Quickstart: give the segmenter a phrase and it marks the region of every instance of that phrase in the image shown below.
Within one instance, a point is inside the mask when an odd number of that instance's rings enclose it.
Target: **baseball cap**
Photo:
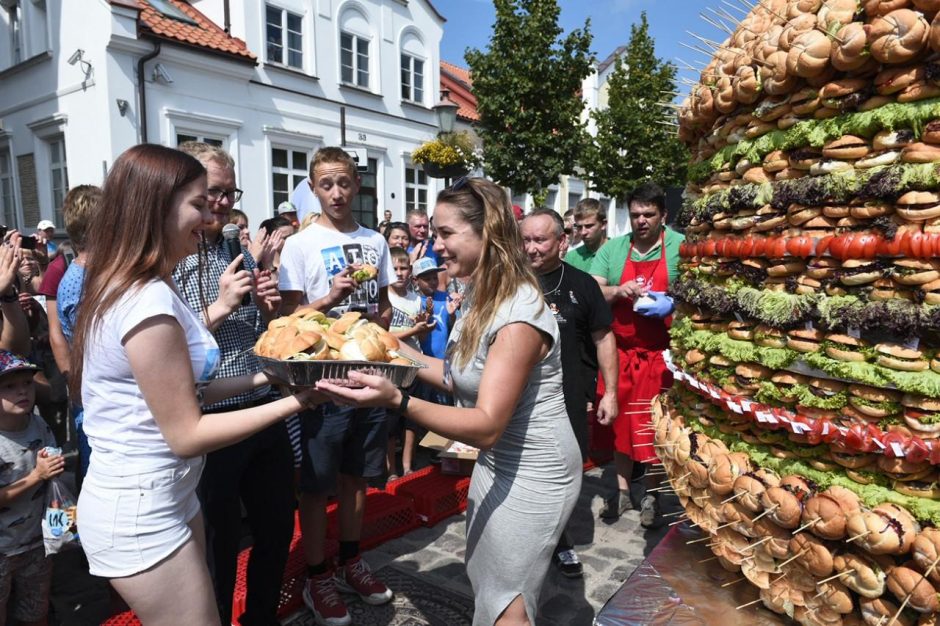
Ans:
[[[4,350],[0,350],[0,377],[13,372],[26,370],[39,371],[40,368],[19,356],[11,352]]]
[[[283,201],[278,205],[277,210],[277,214],[281,215],[285,213],[296,213],[297,211],[296,207],[289,201]]]
[[[524,216],[524,212],[522,208],[518,205],[513,204],[512,207],[513,213],[516,219],[517,220],[521,220]]]
[[[420,276],[427,273],[444,271],[446,268],[437,266],[432,258],[428,257],[422,257],[417,259],[412,266],[412,272],[414,276]]]
[[[55,228],[55,224],[49,220],[43,220],[38,223],[36,228],[41,231],[49,228]]]

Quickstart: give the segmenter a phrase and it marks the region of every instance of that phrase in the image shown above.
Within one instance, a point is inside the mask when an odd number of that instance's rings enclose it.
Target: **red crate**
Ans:
[[[301,531],[298,514],[295,514],[295,527],[283,576],[280,597],[277,614],[279,618],[286,618],[301,608],[303,584],[306,580],[306,561],[303,548]],[[247,565],[251,548],[247,548],[239,554],[236,577],[233,595],[232,616],[234,622],[243,614],[246,608],[247,586]],[[327,538],[325,548],[327,558],[333,558],[338,552],[338,542],[333,539]]]
[[[446,518],[466,510],[470,481],[469,477],[446,475],[436,472],[430,472],[397,487],[396,494],[410,498],[414,501],[414,509],[422,523],[427,526],[432,526]]]
[[[420,526],[411,498],[394,495],[375,489],[368,489],[360,539],[360,549],[365,550],[373,548],[391,539],[396,538]],[[327,506],[328,525],[327,536],[335,539],[339,538],[337,514],[337,504],[333,503]]]
[[[114,615],[102,623],[102,626],[140,626],[141,622],[137,618],[133,611],[130,610]]]
[[[387,483],[385,490],[386,492],[394,495],[398,495],[398,491],[403,487],[426,476],[433,474],[440,474],[440,469],[438,465],[429,465],[429,466],[413,472],[394,481]]]

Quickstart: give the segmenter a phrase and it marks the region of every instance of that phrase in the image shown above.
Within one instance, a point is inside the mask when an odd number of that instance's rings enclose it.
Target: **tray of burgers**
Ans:
[[[398,352],[400,344],[397,338],[379,325],[366,319],[358,312],[347,312],[335,320],[314,309],[301,309],[293,314],[273,320],[256,343],[254,350],[266,373],[290,385],[299,387],[314,386],[320,379],[339,384],[351,385],[348,374],[353,371],[384,376],[397,386],[406,387],[414,383],[419,370],[426,366]]]

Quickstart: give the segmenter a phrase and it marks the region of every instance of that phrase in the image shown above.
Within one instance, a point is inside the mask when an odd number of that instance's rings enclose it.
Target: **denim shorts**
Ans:
[[[388,432],[386,409],[343,407],[328,403],[300,414],[302,431],[302,456],[300,483],[300,491],[317,495],[336,493],[338,474],[362,478],[374,478],[384,475]]]

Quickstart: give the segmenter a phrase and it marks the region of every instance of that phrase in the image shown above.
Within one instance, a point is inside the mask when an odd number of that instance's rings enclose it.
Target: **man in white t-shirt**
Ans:
[[[368,604],[383,604],[391,600],[393,592],[373,576],[358,553],[367,480],[384,475],[387,432],[385,409],[361,409],[325,404],[302,415],[303,453],[300,486],[300,518],[309,577],[303,592],[304,601],[321,624],[341,626],[352,622],[337,589],[356,593]],[[382,235],[355,222],[351,205],[360,185],[355,163],[343,149],[330,147],[319,150],[311,163],[313,190],[320,204],[321,216],[310,226],[288,239],[281,254],[279,285],[282,297],[282,312],[288,314],[302,305],[308,305],[334,316],[347,311],[358,311],[387,327],[392,317],[387,288],[394,273],[387,244]],[[338,493],[340,529],[339,563],[335,570],[325,557],[326,501],[331,493]],[[377,277],[358,283],[351,274],[365,263],[378,269]]]
[[[298,223],[302,223],[303,219],[310,213],[315,213],[319,211],[319,202],[312,189],[313,170],[311,165],[310,175],[299,182],[295,187],[291,194],[290,201],[296,210],[296,215]]]

